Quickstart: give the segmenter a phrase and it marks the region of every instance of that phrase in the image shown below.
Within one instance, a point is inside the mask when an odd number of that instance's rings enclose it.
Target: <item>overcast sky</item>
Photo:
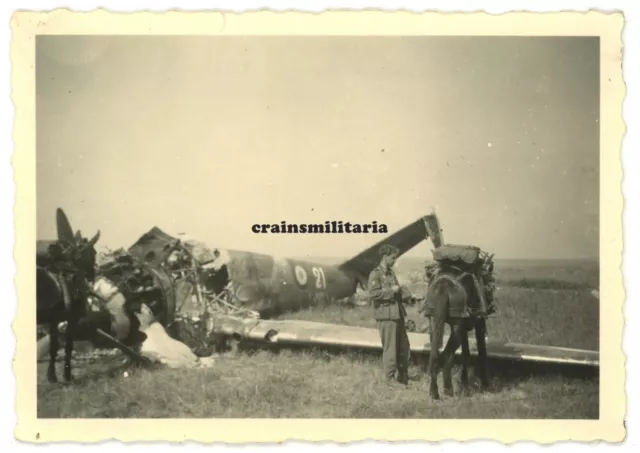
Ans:
[[[248,37],[48,37],[37,38],[37,207],[39,239],[55,237],[55,208],[63,207],[74,226],[88,235],[102,229],[101,245],[126,247],[154,225],[171,232],[186,232],[218,246],[288,255],[350,256],[381,239],[381,235],[256,235],[250,231],[253,223],[314,223],[332,219],[366,224],[374,220],[395,230],[436,208],[447,242],[476,244],[495,253],[497,258],[581,258],[598,256],[599,218],[599,51],[597,39],[577,38]],[[428,254],[430,246],[426,244],[411,254]]]

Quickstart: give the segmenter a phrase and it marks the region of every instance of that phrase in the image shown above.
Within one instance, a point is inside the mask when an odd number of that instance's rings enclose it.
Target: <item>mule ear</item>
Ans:
[[[93,246],[96,244],[100,237],[100,230],[98,230],[96,234],[94,236],[89,242],[90,245]]]
[[[80,230],[77,230],[76,234],[75,235],[75,241],[76,243],[80,243],[82,239],[82,235]]]

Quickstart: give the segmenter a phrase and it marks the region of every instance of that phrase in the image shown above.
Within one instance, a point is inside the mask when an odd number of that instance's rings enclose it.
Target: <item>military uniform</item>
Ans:
[[[398,281],[392,269],[385,270],[382,266],[377,266],[369,276],[369,294],[375,310],[375,316],[383,347],[383,363],[384,373],[387,380],[393,380],[397,369],[398,373],[397,381],[408,384],[409,342],[405,324],[406,310],[402,303],[400,292],[394,293],[392,286],[398,285]]]

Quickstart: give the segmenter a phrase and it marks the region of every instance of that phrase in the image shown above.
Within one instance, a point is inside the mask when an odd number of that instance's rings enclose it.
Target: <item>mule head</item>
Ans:
[[[73,266],[78,270],[92,283],[95,281],[96,273],[96,265],[97,251],[95,250],[95,246],[100,236],[100,230],[89,240],[82,237],[79,231],[76,234],[76,242],[73,244],[71,252],[71,258]]]
[[[82,236],[81,230],[77,230],[74,235],[71,225],[65,212],[59,207],[56,212],[56,221],[58,237],[57,250],[53,250],[61,259],[68,266],[80,273],[92,283],[95,281],[96,271],[96,263],[97,253],[94,247],[100,236],[100,230],[94,236],[94,237],[88,240]]]

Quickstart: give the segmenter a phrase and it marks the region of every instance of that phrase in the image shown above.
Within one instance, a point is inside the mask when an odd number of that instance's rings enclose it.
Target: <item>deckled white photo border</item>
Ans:
[[[620,441],[626,432],[621,423],[626,409],[624,356],[622,348],[624,290],[621,271],[623,198],[621,190],[622,172],[620,153],[625,127],[622,116],[625,87],[621,71],[623,19],[621,15],[566,13],[541,14],[519,13],[497,16],[481,13],[468,14],[355,12],[343,11],[318,14],[257,12],[241,14],[225,13],[113,13],[102,11],[75,14],[63,9],[52,13],[23,13],[14,15],[11,25],[12,98],[16,106],[13,162],[16,182],[15,231],[16,289],[18,293],[18,311],[13,327],[17,340],[14,368],[17,384],[17,437],[24,441],[43,442],[68,440],[90,442],[113,438],[125,441],[219,441],[237,443],[296,440],[349,442],[368,439],[393,440],[493,439],[508,443],[526,439],[544,443],[560,440],[597,440]],[[607,300],[606,310],[601,311],[601,339],[600,421],[462,420],[195,420],[190,419],[140,420],[38,420],[36,416],[34,314],[35,282],[31,261],[35,251],[35,98],[34,43],[36,34],[221,34],[229,35],[266,34],[492,35],[601,35],[601,267],[602,273],[601,300]]]

